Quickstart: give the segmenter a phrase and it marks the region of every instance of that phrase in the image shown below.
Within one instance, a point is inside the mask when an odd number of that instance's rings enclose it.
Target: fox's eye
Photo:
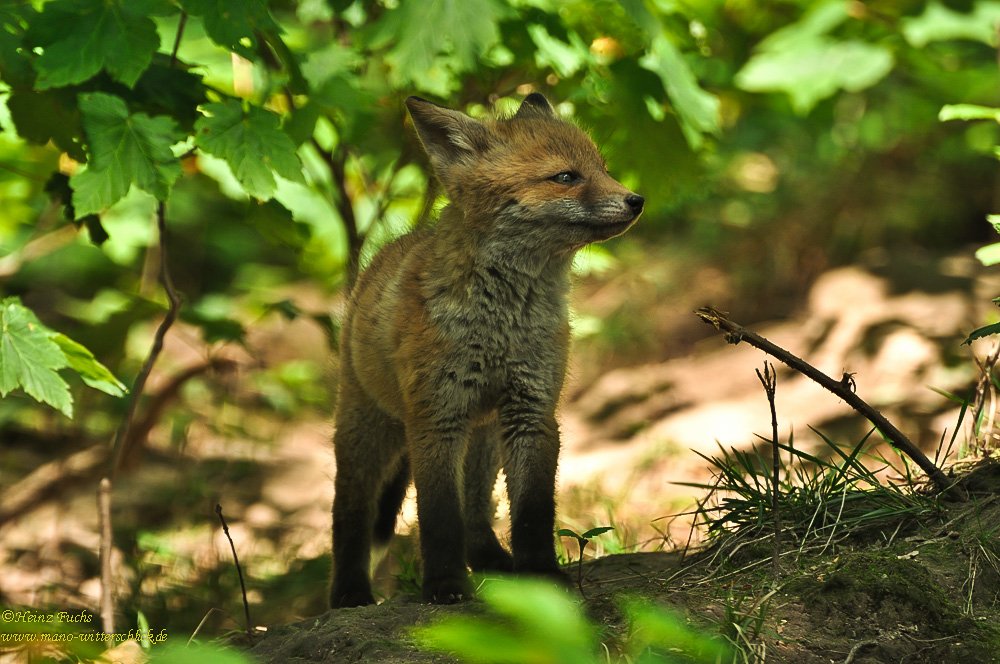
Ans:
[[[557,174],[551,177],[550,179],[558,183],[565,184],[570,184],[577,180],[577,176],[572,172],[566,171]]]

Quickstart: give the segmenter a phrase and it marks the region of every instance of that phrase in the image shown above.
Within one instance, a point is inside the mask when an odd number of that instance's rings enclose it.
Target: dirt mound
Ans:
[[[583,564],[584,610],[601,628],[609,653],[628,639],[628,625],[621,608],[624,598],[637,597],[676,607],[706,633],[728,641],[742,652],[738,661],[780,661],[790,664],[869,663],[986,664],[1000,659],[1000,463],[985,460],[960,479],[970,498],[962,503],[924,496],[931,517],[908,514],[883,519],[877,528],[853,529],[846,523],[840,531],[808,539],[786,537],[781,558],[781,575],[776,579],[770,575],[770,538],[766,535],[730,534],[698,553],[660,552],[619,554]],[[279,628],[262,637],[249,651],[264,662],[367,663],[456,661],[443,654],[419,650],[411,628],[459,614],[482,614],[488,609],[478,602],[448,607],[424,605],[398,595],[378,606],[332,611],[314,619]]]

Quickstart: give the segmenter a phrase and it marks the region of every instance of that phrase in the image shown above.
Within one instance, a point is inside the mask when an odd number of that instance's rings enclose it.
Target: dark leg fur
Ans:
[[[396,521],[411,480],[408,458],[404,455],[401,460],[399,468],[390,481],[383,487],[379,501],[374,529],[374,540],[377,545],[387,545],[395,533]]]
[[[513,558],[500,544],[493,529],[495,510],[493,492],[500,465],[500,445],[498,428],[495,421],[473,429],[465,461],[465,484],[464,509],[466,529],[466,556],[469,567],[476,572],[488,571],[509,572],[513,570]]]
[[[511,502],[511,540],[515,572],[548,576],[563,581],[566,577],[559,567],[555,553],[554,533],[555,515],[555,479],[559,445],[557,425],[553,417],[536,416],[530,412],[518,412],[512,408],[500,414],[504,425],[504,459],[509,497]]]
[[[412,469],[417,492],[417,505],[423,573],[422,597],[424,601],[442,604],[453,603],[472,596],[465,556],[465,532],[460,484],[467,431],[458,417],[424,425],[411,424],[412,429],[406,432],[411,453]]]
[[[333,509],[333,582],[329,601],[333,608],[355,606],[374,603],[369,576],[370,555],[377,518],[384,533],[386,517],[379,518],[396,497],[392,490],[399,477],[386,476],[388,472],[399,467],[398,459],[404,444],[402,423],[382,414],[376,407],[359,396],[360,390],[348,388],[341,392],[334,443],[337,468]],[[376,497],[394,494],[380,501]],[[350,382],[350,376],[345,374],[346,382]],[[390,488],[384,492],[387,481]]]

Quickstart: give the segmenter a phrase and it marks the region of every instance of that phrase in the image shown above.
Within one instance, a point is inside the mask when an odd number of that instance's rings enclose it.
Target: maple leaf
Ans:
[[[165,0],[54,0],[45,5],[37,20],[29,29],[28,40],[33,46],[41,47],[42,53],[34,62],[38,77],[35,87],[40,90],[80,83],[92,77],[104,69],[114,79],[132,87],[150,63],[160,44],[156,25],[148,16],[171,14],[177,9]]]
[[[144,113],[130,114],[124,100],[116,96],[104,93],[81,94],[78,102],[82,114],[84,130],[89,144],[90,159],[86,169],[73,176],[70,181],[73,191],[73,204],[78,218],[98,212],[120,200],[133,184],[162,200],[166,199],[170,187],[181,173],[180,161],[172,154],[171,146],[182,138],[175,122],[167,116],[149,116]]]
[[[239,100],[229,99],[206,105],[202,108],[208,114],[196,122],[195,144],[202,150],[226,161],[237,180],[250,195],[261,200],[271,199],[276,187],[275,173],[291,181],[304,182],[301,163],[296,152],[296,146],[290,137],[279,128],[279,116],[257,107],[251,107],[245,113]]]

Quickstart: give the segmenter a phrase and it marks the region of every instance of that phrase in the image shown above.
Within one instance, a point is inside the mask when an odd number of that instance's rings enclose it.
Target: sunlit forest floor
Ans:
[[[713,575],[708,566],[673,588],[663,584],[679,563],[674,548],[703,544],[705,531],[691,528],[691,511],[706,493],[677,483],[710,483],[713,472],[701,455],[717,454],[720,446],[747,449],[770,435],[770,412],[754,370],[762,367],[764,354],[745,345],[731,346],[690,312],[699,306],[713,305],[831,375],[854,372],[858,392],[931,455],[943,455],[958,425],[960,405],[941,393],[967,396],[981,376],[974,359],[990,352],[987,341],[960,347],[961,340],[984,318],[1000,282],[968,257],[886,256],[874,254],[855,265],[826,271],[801,297],[771,303],[754,300],[714,268],[663,278],[657,256],[622,262],[601,274],[581,277],[576,293],[577,338],[561,417],[564,443],[560,469],[560,525],[580,532],[596,526],[614,526],[588,549],[588,556],[660,551],[648,558],[614,557],[586,568],[598,618],[614,624],[612,589],[661,596],[702,616],[720,617],[734,603],[757,611],[766,592],[760,579],[700,583]],[[228,369],[181,389],[152,431],[148,446],[114,488],[114,519],[120,619],[132,626],[140,610],[153,628],[168,624],[179,634],[200,629],[205,637],[243,627],[240,592],[229,549],[213,510],[221,503],[242,563],[254,625],[277,625],[325,612],[333,469],[330,414],[322,398],[336,385],[336,367],[322,330],[303,317],[290,322],[276,318],[252,330],[246,348],[227,348]],[[99,591],[94,477],[77,478],[61,459],[99,441],[26,439],[13,442],[0,488],[7,493],[44,464],[66,475],[66,485],[3,525],[0,555],[3,601],[15,605],[96,609]],[[749,647],[776,648],[788,662],[826,662],[867,638],[888,643],[893,629],[912,646],[925,616],[899,614],[898,627],[877,626],[878,634],[848,622],[878,609],[884,596],[837,609],[839,627],[790,621],[776,606],[791,607],[809,620],[822,621],[803,597],[826,593],[811,586],[791,600],[768,599],[770,612]],[[833,396],[779,365],[776,404],[781,440],[828,459],[833,453],[811,426],[849,452],[871,428]],[[982,558],[976,586],[969,570],[946,570],[960,614],[973,621],[996,615],[1000,578],[994,528],[992,558]],[[909,524],[896,535],[867,533],[814,562],[818,584],[855,559],[846,553],[873,544],[865,556],[893,556],[906,535],[937,541],[951,530],[928,536]],[[415,520],[412,496],[404,508],[398,541],[379,574],[387,597],[407,588],[415,562],[408,530]],[[328,366],[303,398],[310,407],[283,410],[281,393],[261,379],[263,367],[307,367]],[[171,336],[151,392],[165,388],[168,376],[206,360],[183,326]],[[927,652],[902,661],[941,661],[942,647],[977,662],[945,634],[903,653]],[[901,481],[906,463],[881,444],[871,449],[894,463],[870,462],[884,481]],[[950,461],[976,451],[968,417],[950,447]],[[302,290],[295,296],[316,310],[338,304]],[[810,639],[824,631],[840,631],[839,640],[810,648]],[[427,655],[396,655],[375,661],[439,661]],[[576,544],[564,540],[567,563],[577,555]],[[501,499],[497,527],[504,527],[506,511]]]

